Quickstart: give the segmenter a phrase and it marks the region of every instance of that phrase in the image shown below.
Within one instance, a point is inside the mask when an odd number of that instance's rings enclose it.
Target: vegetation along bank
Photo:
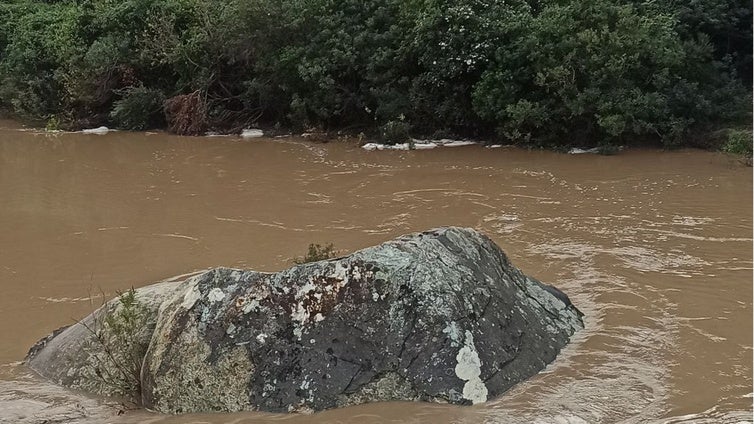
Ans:
[[[398,143],[410,136],[462,136],[541,146],[630,144],[651,141],[670,147],[728,141],[727,149],[751,151],[752,3],[718,0],[699,2],[620,0],[51,0],[11,0],[0,3],[0,110],[7,115],[57,128],[79,128],[106,125],[123,129],[166,128],[178,134],[201,134],[207,131],[238,132],[249,125],[297,130],[309,128],[362,132]]]

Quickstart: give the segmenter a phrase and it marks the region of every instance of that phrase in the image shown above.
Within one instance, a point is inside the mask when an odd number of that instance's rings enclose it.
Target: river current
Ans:
[[[26,130],[11,121],[0,122],[0,422],[13,423],[60,419],[64,422],[163,423],[733,423],[752,422],[752,170],[723,154],[693,150],[668,151],[635,149],[608,156],[472,146],[416,151],[365,151],[353,142],[316,143],[296,137],[246,140],[236,137],[178,137],[161,133],[55,134]],[[585,314],[586,327],[549,367],[486,405],[467,407],[417,403],[378,403],[308,415],[248,413],[168,416],[141,410],[124,410],[115,402],[65,390],[40,379],[21,363],[29,347],[43,336],[82,317],[119,292],[177,275],[221,265],[271,271],[284,269],[312,243],[331,243],[344,254],[408,233],[446,225],[473,227],[490,236],[525,273],[562,289]]]

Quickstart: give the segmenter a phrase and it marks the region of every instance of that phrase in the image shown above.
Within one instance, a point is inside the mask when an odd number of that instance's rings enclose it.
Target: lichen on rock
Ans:
[[[456,359],[457,363],[455,367],[456,376],[465,382],[462,393],[463,398],[468,400],[475,404],[487,401],[488,390],[485,384],[480,378],[482,365],[475,347],[472,333],[467,330],[465,336],[465,341],[464,345],[458,352]]]
[[[581,314],[563,293],[522,274],[492,241],[474,230],[450,227],[408,235],[343,257],[302,264],[274,274],[220,267],[158,289],[139,288],[139,296],[151,295],[149,310],[155,322],[143,360],[140,377],[142,403],[149,408],[170,413],[209,411],[263,410],[280,412],[314,411],[375,401],[412,400],[473,404],[485,402],[543,369],[582,325]],[[73,387],[80,387],[86,360],[73,349],[80,336],[75,324],[31,352],[27,363],[42,374]],[[60,366],[72,369],[79,382],[55,378]]]

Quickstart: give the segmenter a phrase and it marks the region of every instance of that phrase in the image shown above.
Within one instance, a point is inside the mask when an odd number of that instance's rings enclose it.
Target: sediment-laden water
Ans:
[[[296,138],[243,140],[235,137],[185,138],[156,133],[50,134],[20,130],[15,123],[0,122],[0,334],[0,422],[27,422],[58,417],[83,422],[219,423],[272,422],[309,423],[539,423],[750,422],[752,413],[752,170],[721,154],[701,151],[630,150],[614,156],[577,155],[474,146],[418,151],[367,152],[348,142],[317,144]],[[29,347],[44,335],[83,316],[116,293],[179,274],[221,265],[271,271],[285,268],[313,242],[328,243],[347,253],[403,234],[444,225],[471,226],[491,236],[524,272],[564,290],[584,313],[587,327],[548,369],[496,400],[477,407],[398,403],[371,404],[308,416],[251,413],[166,416],[139,410],[121,410],[115,402],[71,392],[42,381],[20,363]]]

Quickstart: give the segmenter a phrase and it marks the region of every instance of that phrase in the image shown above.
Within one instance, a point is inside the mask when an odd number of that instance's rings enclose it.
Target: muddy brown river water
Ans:
[[[65,422],[162,423],[633,423],[656,422],[731,423],[752,422],[752,170],[721,154],[692,150],[630,150],[615,156],[578,155],[473,146],[404,152],[368,152],[349,142],[318,144],[295,138],[243,140],[235,137],[191,138],[154,134],[116,132],[105,135],[51,134],[20,130],[17,124],[0,121],[0,420],[9,423],[60,419]],[[313,242],[330,243],[345,253],[382,242],[402,234],[445,225],[472,226],[493,238],[524,272],[564,290],[584,313],[587,327],[545,371],[484,406],[462,407],[434,404],[380,403],[303,416],[250,413],[167,416],[136,409],[119,412],[116,402],[70,392],[41,380],[20,363],[29,347],[49,332],[87,314],[106,296],[179,274],[221,265],[271,271],[285,268]]]

